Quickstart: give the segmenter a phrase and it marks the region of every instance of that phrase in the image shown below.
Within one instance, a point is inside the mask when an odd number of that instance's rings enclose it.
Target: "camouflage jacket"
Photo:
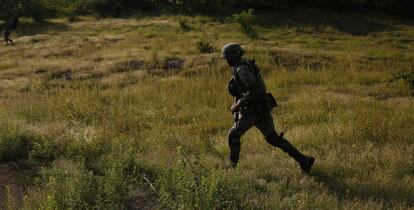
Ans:
[[[242,60],[238,65],[233,68],[233,79],[238,93],[236,97],[238,103],[240,103],[241,107],[251,107],[255,105],[260,105],[266,95],[266,87],[262,77],[257,67],[253,61],[247,60]]]

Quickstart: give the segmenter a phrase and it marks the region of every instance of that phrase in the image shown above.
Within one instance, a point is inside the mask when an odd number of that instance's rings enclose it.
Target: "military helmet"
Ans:
[[[232,59],[239,58],[244,55],[244,51],[240,45],[235,43],[230,43],[223,46],[221,53],[221,57],[225,59]]]

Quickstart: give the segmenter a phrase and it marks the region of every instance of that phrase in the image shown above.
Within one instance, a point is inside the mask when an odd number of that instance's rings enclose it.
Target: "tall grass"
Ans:
[[[192,26],[192,30],[182,31],[176,23],[176,17],[163,16],[139,19],[109,19],[97,20],[87,17],[80,17],[80,21],[71,23],[54,19],[72,30],[57,30],[53,26],[42,32],[47,39],[38,42],[40,36],[22,36],[16,39],[17,46],[0,48],[3,57],[0,63],[0,162],[21,160],[34,168],[43,167],[36,175],[36,182],[31,183],[22,205],[26,209],[127,209],[137,196],[132,189],[139,188],[158,199],[157,207],[179,209],[243,208],[282,209],[378,209],[385,208],[408,209],[413,207],[413,130],[411,125],[414,120],[412,90],[406,80],[396,73],[410,68],[411,62],[392,55],[401,52],[397,47],[389,53],[389,46],[396,38],[385,32],[375,32],[375,36],[385,38],[383,45],[369,35],[357,37],[332,29],[322,32],[298,32],[294,26],[278,28],[257,26],[257,31],[263,39],[252,40],[243,36],[231,23],[223,23],[207,17],[186,17],[186,22]],[[240,166],[233,170],[228,169],[227,130],[233,125],[229,110],[232,100],[225,88],[232,71],[219,58],[219,53],[200,54],[195,43],[199,40],[211,40],[211,46],[218,49],[226,42],[240,42],[247,50],[247,57],[256,59],[270,91],[276,96],[280,105],[273,113],[277,130],[285,132],[288,139],[305,153],[315,156],[317,161],[309,176],[302,174],[298,166],[284,153],[268,146],[259,132],[253,129],[243,136]],[[164,68],[163,61],[171,58],[178,58],[184,61],[182,68],[173,70]],[[402,25],[395,28],[394,33],[410,34],[413,30],[412,26]],[[51,77],[50,74],[71,69],[71,77]],[[319,41],[328,37],[339,41],[326,42],[325,51],[319,51]],[[355,53],[349,47],[363,44],[370,47]],[[383,59],[369,51],[382,52],[392,57]],[[141,61],[139,68],[130,68],[130,61]],[[69,55],[61,50],[72,47]],[[18,63],[11,63],[10,58],[17,59]]]

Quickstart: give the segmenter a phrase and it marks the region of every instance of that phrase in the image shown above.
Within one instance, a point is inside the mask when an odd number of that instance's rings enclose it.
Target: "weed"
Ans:
[[[248,10],[240,12],[242,13],[232,15],[232,21],[238,24],[240,28],[241,32],[242,32],[251,38],[257,38],[258,35],[254,27],[255,17],[253,8]]]
[[[0,48],[0,161],[24,162],[41,170],[37,171],[37,181],[30,183],[24,202],[26,209],[128,209],[127,203],[141,203],[148,196],[157,197],[160,202],[159,208],[206,209],[411,209],[414,205],[412,198],[413,147],[412,142],[414,117],[410,69],[413,65],[413,42],[406,41],[396,46],[398,40],[413,38],[414,27],[393,19],[396,25],[383,31],[372,31],[368,34],[350,35],[355,23],[361,21],[354,16],[332,14],[298,9],[296,13],[281,11],[271,14],[245,11],[235,19],[248,16],[247,27],[236,22],[221,22],[218,18],[182,16],[187,25],[198,24],[197,29],[179,33],[177,16],[143,16],[138,19],[96,19],[92,17],[81,17],[77,22],[69,22],[64,18],[50,20],[42,27],[25,18],[20,19],[23,26],[15,32],[18,45]],[[231,42],[241,43],[246,50],[246,56],[256,60],[269,91],[277,98],[280,105],[273,112],[276,129],[285,132],[285,136],[304,153],[314,156],[317,160],[309,176],[303,176],[294,161],[281,151],[267,145],[263,136],[255,128],[243,135],[239,169],[231,170],[224,169],[228,161],[227,131],[233,123],[228,108],[233,102],[225,88],[232,71],[217,53],[199,53],[195,42],[206,39],[203,49]],[[242,27],[256,29],[255,23],[260,24],[260,39],[252,39],[244,35]],[[390,24],[378,17],[369,17],[371,23]],[[348,30],[342,30],[335,23],[340,17],[348,20],[340,23]],[[152,74],[151,70],[163,72],[157,75]],[[240,30],[232,28],[237,24],[241,25]],[[97,71],[99,80],[92,80]],[[37,43],[32,39],[43,39]]]
[[[241,183],[237,182],[238,178],[233,176],[231,177],[215,172],[210,172],[195,158],[189,162],[185,159],[179,160],[171,169],[166,171],[160,178],[158,183],[160,190],[160,203],[164,208],[181,209],[239,209],[243,207],[243,193],[241,189]]]
[[[401,85],[405,85],[409,87],[413,92],[412,92],[414,95],[414,69],[410,70],[402,71],[400,71],[393,74],[389,80],[389,82],[394,83],[400,84]]]
[[[28,158],[27,157],[30,151],[32,140],[32,136],[25,133],[21,133],[19,132],[17,133],[13,133],[1,134],[0,139],[0,162],[10,161],[22,159]]]
[[[202,53],[212,53],[214,52],[214,48],[213,47],[209,42],[203,41],[197,41],[196,44],[198,50]]]
[[[180,18],[179,21],[179,25],[181,30],[183,31],[187,31],[191,30],[191,28],[185,20],[185,19]]]

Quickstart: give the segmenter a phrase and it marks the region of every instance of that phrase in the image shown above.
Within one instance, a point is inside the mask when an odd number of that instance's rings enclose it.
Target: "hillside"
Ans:
[[[115,19],[99,19],[82,16],[78,21],[69,22],[65,19],[52,19],[40,26],[29,19],[22,19],[19,29],[10,36],[17,44],[0,46],[0,168],[1,173],[0,208],[51,209],[150,209],[154,208],[191,209],[379,209],[383,208],[406,209],[414,208],[414,99],[414,23],[388,17],[351,14],[336,15],[320,11],[299,11],[295,14],[284,12],[258,15],[254,26],[258,37],[251,39],[240,31],[238,24],[223,18],[202,16],[144,15]],[[279,101],[280,106],[273,110],[277,130],[285,132],[285,137],[306,153],[317,159],[310,175],[304,175],[294,161],[281,151],[270,147],[256,128],[243,135],[240,165],[236,170],[229,169],[227,133],[232,124],[232,115],[228,112],[233,100],[226,91],[231,72],[219,55],[221,47],[228,42],[239,42],[247,51],[247,57],[255,59],[264,77],[268,88]],[[213,53],[201,53],[196,44],[200,41],[210,44],[202,49]],[[5,185],[9,185],[12,193],[6,193]]]

